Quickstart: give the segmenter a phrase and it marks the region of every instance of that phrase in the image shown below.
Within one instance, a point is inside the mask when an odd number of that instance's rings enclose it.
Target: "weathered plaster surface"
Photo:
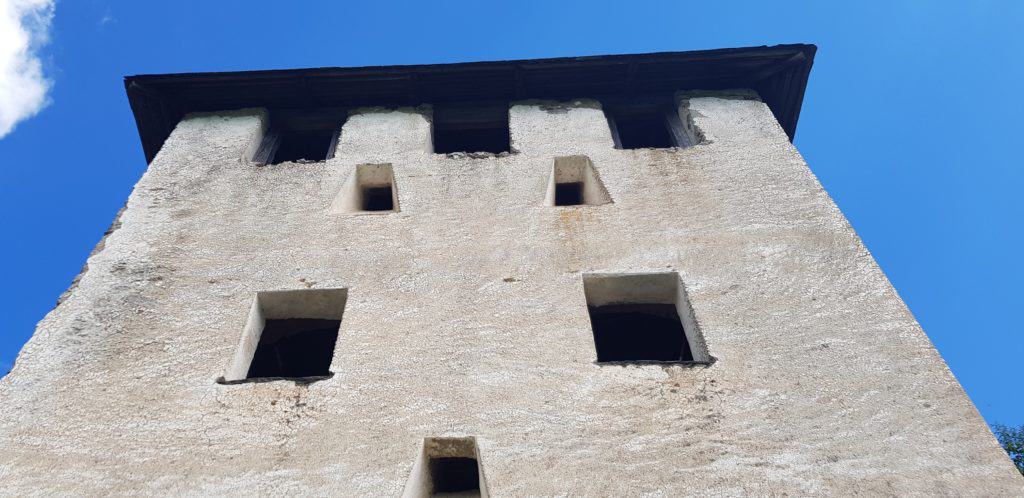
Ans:
[[[481,158],[431,154],[428,118],[419,112],[364,111],[347,121],[335,158],[324,163],[253,166],[243,158],[264,125],[262,111],[189,116],[178,126],[136,187],[119,222],[71,295],[44,319],[0,390],[0,494],[308,494],[400,496],[426,436],[476,436],[490,496],[873,495],[1021,495],[1024,485],[976,411],[885,277],[763,104],[756,100],[704,96],[685,102],[707,143],[683,150],[616,150],[598,106],[515,105],[510,112],[514,154]],[[707,367],[597,366],[581,281],[582,272],[678,271],[716,363]],[[348,299],[330,378],[302,387],[286,381],[224,385],[215,382],[230,366],[257,290],[348,288]],[[330,213],[330,208],[357,163],[391,164],[402,211],[374,216]],[[566,209],[543,205],[554,157],[578,154],[590,157],[614,203]]]

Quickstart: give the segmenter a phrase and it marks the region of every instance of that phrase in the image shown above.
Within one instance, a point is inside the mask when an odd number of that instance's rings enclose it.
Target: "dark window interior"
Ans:
[[[341,127],[347,113],[344,108],[332,107],[312,108],[277,108],[270,111],[271,122],[260,146],[252,158],[256,164],[275,164],[293,161],[323,161],[333,157]]]
[[[667,148],[676,146],[669,131],[666,118],[661,113],[650,113],[652,114],[638,115],[618,118],[615,120],[622,149],[652,148]]]
[[[322,161],[327,159],[332,144],[334,129],[327,130],[309,130],[281,132],[279,138],[279,142],[271,160],[270,164],[301,160],[314,161]]]
[[[434,153],[471,152],[483,152],[498,153],[510,151],[510,141],[508,121],[508,102],[487,102],[489,103],[435,105],[432,124]]]
[[[599,362],[650,361],[676,362],[694,360],[680,319],[674,304],[616,304],[601,306],[588,306]]]
[[[656,96],[640,99],[610,99],[602,102],[617,147],[621,149],[660,148],[681,147],[691,145],[675,107],[674,100],[668,96]]]
[[[330,366],[340,326],[340,320],[321,319],[267,319],[246,378],[288,377],[287,378],[322,376],[330,375]]]
[[[582,182],[569,182],[565,183],[555,183],[555,206],[562,206],[579,205],[583,203],[583,186]]]
[[[476,459],[463,457],[441,457],[429,459],[429,469],[433,487],[432,494],[447,493],[459,493],[459,496],[479,496],[480,488],[478,463]]]
[[[382,187],[368,187],[363,189],[363,209],[366,211],[389,211],[394,209],[392,190],[390,186],[384,186]]]

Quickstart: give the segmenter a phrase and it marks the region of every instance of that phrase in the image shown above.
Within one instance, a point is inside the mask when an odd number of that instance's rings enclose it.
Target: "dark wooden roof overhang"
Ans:
[[[794,136],[807,81],[816,49],[815,45],[797,44],[777,46],[661,53],[424,65],[359,67],[142,75],[125,77],[125,85],[147,161],[151,161],[180,119],[188,112],[227,110],[253,107],[286,108],[357,107],[368,106],[414,106],[425,103],[491,100],[610,98],[688,90],[752,89],[758,92],[792,140]]]

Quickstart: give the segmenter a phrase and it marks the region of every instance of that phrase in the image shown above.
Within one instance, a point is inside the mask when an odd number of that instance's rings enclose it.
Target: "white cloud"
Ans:
[[[48,104],[48,92],[52,83],[44,74],[38,52],[39,48],[48,42],[50,26],[54,11],[54,0],[0,0],[0,139],[11,132],[17,123],[33,116]]]

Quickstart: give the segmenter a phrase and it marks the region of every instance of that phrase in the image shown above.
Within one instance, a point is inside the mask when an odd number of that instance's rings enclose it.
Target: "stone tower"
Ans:
[[[0,388],[0,494],[314,495],[419,497],[449,493],[462,496],[903,495],[1020,495],[1023,482],[907,308],[791,143],[815,47],[792,45],[712,51],[440,65],[134,76],[125,81],[149,167],[72,287],[42,322]]]

